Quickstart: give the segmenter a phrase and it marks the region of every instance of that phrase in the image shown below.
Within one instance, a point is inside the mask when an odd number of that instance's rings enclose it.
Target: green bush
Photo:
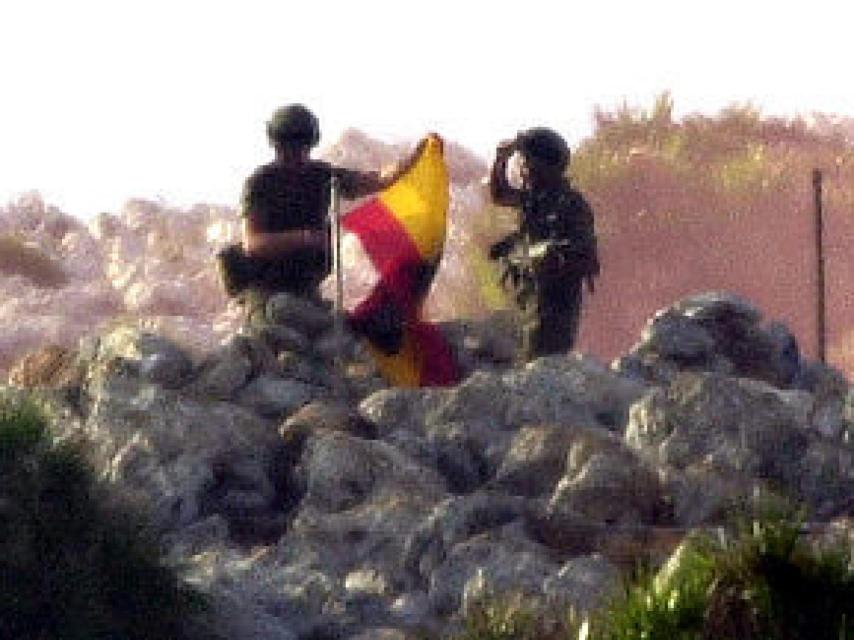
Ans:
[[[181,581],[176,570],[164,561],[155,533],[144,516],[118,501],[109,487],[95,479],[78,446],[53,442],[47,421],[33,402],[0,396],[0,637],[25,640],[168,639],[189,638],[195,621],[199,621],[206,608],[203,600]]]
[[[591,640],[626,640],[640,638],[651,640],[838,640],[854,639],[854,568],[849,544],[813,546],[803,537],[801,522],[789,513],[766,513],[739,526],[732,542],[722,544],[697,536],[684,547],[672,571],[657,576],[649,575],[627,590],[623,597],[595,616]]]

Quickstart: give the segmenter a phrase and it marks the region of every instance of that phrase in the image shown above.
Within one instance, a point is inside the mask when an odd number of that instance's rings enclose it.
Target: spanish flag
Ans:
[[[449,183],[441,139],[431,134],[411,168],[383,192],[352,210],[342,220],[342,230],[354,237],[376,272],[375,283],[364,298],[348,311],[348,324],[354,331],[367,339],[382,374],[390,384],[407,387],[452,385],[459,381],[459,371],[450,347],[438,327],[422,320],[422,307],[443,252],[449,202]]]

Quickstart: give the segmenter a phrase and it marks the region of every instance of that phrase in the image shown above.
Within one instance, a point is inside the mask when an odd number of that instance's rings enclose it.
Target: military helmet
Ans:
[[[536,127],[520,133],[518,139],[519,147],[523,155],[537,159],[549,166],[563,170],[570,162],[570,149],[562,136],[553,130],[545,127]]]
[[[292,143],[314,147],[319,141],[320,135],[318,119],[309,109],[300,104],[292,104],[278,108],[267,123],[267,135],[272,143]]]

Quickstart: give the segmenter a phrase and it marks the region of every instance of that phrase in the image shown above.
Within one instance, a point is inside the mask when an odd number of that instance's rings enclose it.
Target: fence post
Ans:
[[[825,267],[823,233],[822,181],[822,170],[814,169],[812,173],[812,178],[814,197],[815,223],[815,239],[817,267],[817,330],[818,358],[821,363],[826,363],[826,315],[825,292]]]

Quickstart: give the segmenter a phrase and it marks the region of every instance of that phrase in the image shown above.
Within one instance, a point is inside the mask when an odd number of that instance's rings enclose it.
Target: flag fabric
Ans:
[[[381,373],[390,384],[407,387],[452,385],[459,381],[459,372],[452,350],[438,327],[422,319],[422,307],[442,255],[445,241],[449,200],[449,183],[442,142],[436,135],[430,135],[413,165],[388,188],[349,212],[342,220],[343,231],[354,236],[376,272],[375,283],[364,298],[347,311],[348,325],[366,338]]]

